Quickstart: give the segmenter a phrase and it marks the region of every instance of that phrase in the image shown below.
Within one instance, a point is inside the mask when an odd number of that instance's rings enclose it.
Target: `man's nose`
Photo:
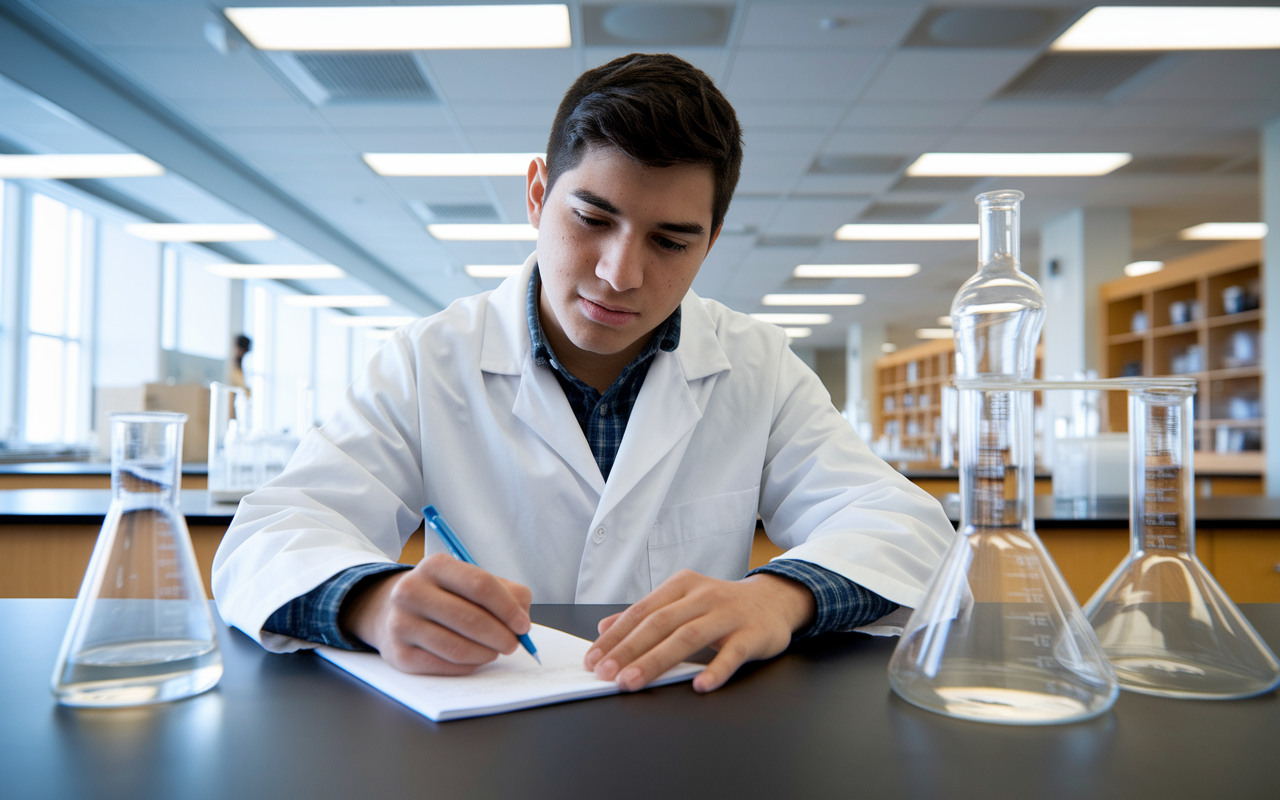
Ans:
[[[644,263],[644,242],[642,237],[621,236],[605,249],[597,263],[596,272],[597,277],[607,282],[614,291],[621,292],[640,287],[643,283]]]

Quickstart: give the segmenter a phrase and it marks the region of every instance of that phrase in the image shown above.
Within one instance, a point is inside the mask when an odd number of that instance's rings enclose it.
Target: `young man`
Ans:
[[[539,244],[519,275],[396,332],[324,427],[308,434],[284,474],[243,501],[215,559],[213,583],[221,615],[273,651],[288,651],[314,643],[373,648],[402,671],[462,675],[517,647],[516,635],[529,630],[529,603],[632,603],[626,612],[605,619],[584,667],[628,690],[639,688],[696,651],[711,645],[719,654],[693,684],[698,691],[715,690],[745,661],[776,656],[796,636],[863,626],[920,599],[953,530],[938,503],[872,455],[832,406],[817,377],[790,351],[784,332],[692,294],[689,287],[720,230],[742,163],[741,132],[732,108],[705,74],[673,56],[630,55],[583,74],[568,91],[554,121],[546,158],[529,166],[526,199]],[[412,568],[392,563],[422,519],[424,504],[435,504],[486,570],[454,560],[428,535],[428,557]],[[786,554],[745,578],[757,515]]]

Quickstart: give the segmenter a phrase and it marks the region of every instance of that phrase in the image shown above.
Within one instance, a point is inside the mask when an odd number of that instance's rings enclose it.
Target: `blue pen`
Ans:
[[[435,531],[454,557],[459,560],[475,566],[479,566],[466,549],[443,516],[433,505],[428,505],[422,509],[427,524]],[[541,660],[531,639],[527,634],[522,634],[518,636],[519,642],[530,655],[541,665]]]

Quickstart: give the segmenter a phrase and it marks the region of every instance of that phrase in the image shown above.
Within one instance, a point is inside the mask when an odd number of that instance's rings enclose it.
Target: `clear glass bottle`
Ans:
[[[112,500],[82,584],[52,677],[52,689],[61,704],[100,707],[138,705],[180,699],[208,690],[221,679],[222,663],[205,591],[179,501],[184,414],[151,412],[111,414]]]
[[[1192,388],[1156,387],[1129,391],[1129,417],[1131,460],[1131,552],[1084,608],[1124,689],[1147,694],[1181,698],[1232,699],[1265,693],[1280,685],[1280,663],[1196,555],[1193,469]]]
[[[1032,392],[1015,388],[1018,381],[1034,379],[1035,351],[1044,317],[1044,300],[1038,284],[1019,269],[1019,191],[1001,191],[977,196],[980,211],[979,270],[958,291],[950,312],[956,343],[961,504],[961,525],[920,606],[912,613],[889,665],[890,686],[904,699],[922,708],[953,717],[1005,724],[1049,724],[1085,719],[1105,712],[1119,695],[1115,677],[1077,602],[1034,531],[1034,442]],[[984,382],[985,389],[965,388],[964,379]]]

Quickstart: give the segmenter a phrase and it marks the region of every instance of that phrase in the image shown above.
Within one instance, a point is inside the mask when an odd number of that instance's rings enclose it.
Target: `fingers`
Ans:
[[[432,628],[451,631],[461,640],[473,642],[497,654],[513,652],[518,643],[516,636],[509,627],[483,607],[443,586],[427,581],[402,580],[392,591],[392,602],[403,615],[393,623],[398,626],[392,632],[396,639],[407,638],[413,644],[443,641],[439,633],[426,634],[422,623],[430,623]],[[447,660],[457,663],[481,663],[465,656],[456,644],[450,644],[450,652],[456,651],[461,658],[451,657],[433,649]]]
[[[699,615],[675,629],[655,643],[648,645],[648,636],[642,637],[648,625],[643,625],[617,648],[606,656],[596,670],[597,677],[604,679],[615,679],[619,687],[627,691],[638,690],[681,662],[690,655],[724,637],[731,629],[726,619]]]
[[[599,629],[601,634],[587,654],[584,660],[585,667],[590,670],[596,669],[605,654],[610,652],[639,625],[647,619],[650,615],[680,599],[686,593],[686,585],[690,575],[695,579],[704,577],[686,571],[682,571],[666,581],[646,596],[625,611],[601,621]],[[612,676],[603,679],[612,680]]]
[[[621,612],[620,612],[610,615],[599,621],[597,626],[598,634],[602,634],[610,628],[617,620],[621,616]]]
[[[695,691],[702,693],[711,692],[721,687],[745,662],[761,656],[750,651],[741,637],[731,637],[720,649],[717,655],[703,672],[694,677],[692,684]]]

